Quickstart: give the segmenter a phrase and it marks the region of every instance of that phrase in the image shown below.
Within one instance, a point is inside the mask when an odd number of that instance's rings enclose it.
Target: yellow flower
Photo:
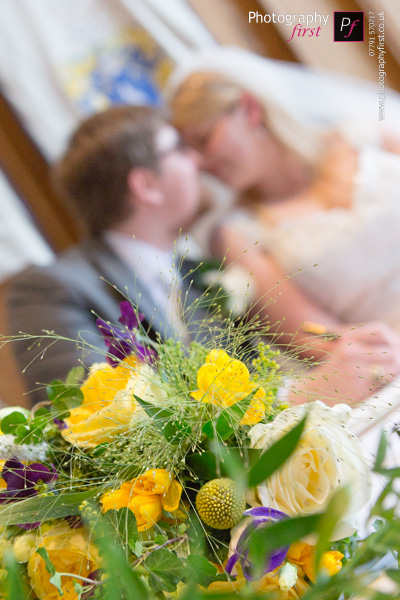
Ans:
[[[87,379],[81,387],[84,397],[82,405],[70,411],[70,415],[65,421],[67,429],[62,430],[63,437],[72,444],[84,448],[93,448],[99,444],[109,442],[116,435],[126,434],[129,430],[132,421],[135,417],[145,414],[133,398],[133,393],[149,402],[156,403],[162,403],[166,395],[157,383],[156,375],[148,364],[139,362],[135,357],[131,356],[114,368],[105,364],[92,371]]]
[[[275,600],[297,600],[302,597],[309,588],[309,586],[304,579],[304,575],[300,568],[298,571],[298,578],[295,585],[286,591],[281,589],[279,583],[279,569],[266,574],[260,580],[250,583],[255,591],[265,593],[272,592]],[[238,575],[235,581],[231,582],[216,582],[211,584],[206,590],[212,593],[227,592],[236,593],[246,585],[246,580],[241,571],[240,567],[238,567]]]
[[[51,561],[57,572],[65,572],[86,577],[101,566],[97,548],[86,539],[84,528],[71,529],[65,521],[52,527],[43,535],[37,535],[37,547],[45,547]],[[46,569],[45,562],[39,554],[33,553],[28,562],[28,574],[30,578],[30,583],[34,591],[40,600],[77,600],[77,594],[73,586],[74,577],[61,577],[63,593],[61,597],[55,586],[49,582],[50,576]]]
[[[223,350],[214,349],[206,356],[206,361],[200,368],[197,375],[198,390],[191,394],[197,400],[223,407],[229,407],[242,400],[252,392],[257,390],[250,405],[241,422],[242,425],[252,425],[259,422],[265,415],[265,406],[263,400],[266,395],[265,390],[250,381],[250,374],[246,366],[240,361],[232,358]]]
[[[103,507],[103,512],[113,509],[117,510],[123,507],[128,507],[135,515],[139,532],[152,528],[161,518],[164,510],[168,512],[175,512],[178,508],[182,491],[182,486],[164,469],[151,469],[136,479],[123,483],[117,490],[107,493],[100,499]]]
[[[297,600],[303,596],[309,588],[309,586],[304,579],[302,571],[298,567],[298,577],[294,586],[287,590],[282,590],[279,584],[279,567],[278,569],[263,576],[255,585],[257,591],[265,593],[272,592],[276,595],[273,596],[278,600]]]
[[[311,581],[315,581],[315,568],[314,564],[315,560],[315,547],[300,541],[296,541],[290,545],[287,555],[287,560],[296,565],[301,567],[304,572]]]
[[[319,568],[324,570],[328,572],[331,577],[336,574],[342,569],[342,564],[341,559],[345,556],[341,552],[337,551],[328,551],[323,554],[319,566]]]
[[[23,563],[27,562],[31,554],[35,548],[36,540],[36,533],[28,532],[16,538],[13,544],[13,551],[15,558],[18,562]]]
[[[315,581],[315,547],[302,542],[298,541],[291,544],[286,558],[291,562],[301,567],[309,579],[313,582]],[[324,569],[331,577],[341,570],[342,566],[341,560],[344,555],[337,551],[326,551],[322,556],[319,565],[319,569]]]

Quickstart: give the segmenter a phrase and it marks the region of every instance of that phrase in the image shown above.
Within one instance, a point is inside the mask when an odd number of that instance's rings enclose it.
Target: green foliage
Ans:
[[[341,518],[345,513],[350,501],[348,489],[342,487],[337,490],[330,500],[324,512],[320,517],[317,530],[318,538],[316,549],[315,565],[319,565],[323,553],[329,549],[330,549],[330,540],[332,539],[332,535]]]
[[[7,569],[7,578],[3,587],[4,589],[4,594],[7,600],[28,600],[31,596],[30,592],[27,588],[23,581],[21,570],[13,555],[12,551],[7,551],[4,555],[4,562]]]
[[[218,572],[216,567],[202,556],[194,553],[188,556],[187,561],[187,577],[189,581],[194,581],[206,589],[212,582],[216,580]]]
[[[36,550],[36,553],[40,555],[43,559],[45,563],[46,570],[50,575],[50,581],[57,589],[62,596],[63,593],[61,582],[61,575],[56,570],[48,555],[47,550],[43,547],[41,547]]]
[[[50,385],[46,388],[48,399],[52,402],[54,409],[58,412],[57,416],[59,419],[63,419],[69,416],[69,411],[81,405],[83,401],[83,394],[80,388],[85,375],[84,367],[76,367],[69,372],[64,382],[60,380],[53,380]]]
[[[186,463],[190,470],[194,473],[201,479],[208,480],[223,476],[230,476],[235,479],[234,475],[230,471],[225,462],[227,456],[232,456],[233,460],[238,459],[242,464],[244,469],[247,469],[259,459],[261,451],[256,449],[246,449],[246,453],[242,451],[242,448],[234,447],[226,447],[222,456],[219,445],[215,445],[212,450],[188,455],[186,459]]]
[[[158,348],[159,360],[161,367],[161,373],[162,379],[168,383],[170,388],[178,398],[181,395],[185,396],[197,387],[197,372],[200,366],[204,361],[209,350],[203,345],[193,341],[185,353],[182,343],[169,339]]]
[[[266,557],[270,556],[273,551],[288,546],[292,543],[314,532],[318,527],[321,516],[319,513],[301,517],[297,517],[290,519],[286,519],[279,522],[269,524],[256,530],[252,535],[249,541],[249,561],[254,564],[256,573],[261,573],[266,561]]]
[[[104,518],[98,515],[98,519],[94,527],[95,543],[102,557],[104,568],[109,576],[108,580],[104,584],[104,590],[101,591],[101,597],[107,598],[107,600],[149,600],[149,595],[146,587],[139,576],[131,566],[123,549],[115,543],[115,539],[112,530]]]
[[[28,418],[20,412],[16,411],[11,413],[2,419],[1,424],[1,431],[6,434],[11,434],[15,436],[15,443],[20,444],[36,444],[43,441],[43,434],[46,427],[49,425],[50,413],[46,408],[41,408],[35,412],[34,418]]]
[[[43,522],[49,520],[79,514],[79,506],[85,500],[93,497],[98,493],[99,489],[94,489],[84,492],[63,493],[59,495],[34,496],[14,503],[0,505],[0,525],[10,525],[22,523],[33,523],[39,521]]]
[[[162,548],[151,553],[146,559],[143,564],[150,574],[149,580],[149,584],[154,592],[162,592],[160,591],[175,592],[177,585],[184,577],[186,572],[184,562],[174,554],[168,550]]]
[[[249,407],[257,391],[256,389],[242,400],[231,406],[221,411],[216,421],[213,418],[205,423],[202,428],[203,433],[212,441],[216,440],[220,440],[224,441],[230,438],[238,429],[241,421]]]
[[[134,394],[135,400],[139,403],[156,425],[169,443],[178,445],[180,443],[191,434],[191,428],[185,420],[176,418],[175,413],[173,409],[164,409],[153,405],[145,401]]]
[[[130,509],[124,507],[117,510],[108,510],[104,518],[106,522],[108,522],[110,531],[113,531],[115,541],[125,549],[135,550],[139,541],[136,519],[134,515]]]

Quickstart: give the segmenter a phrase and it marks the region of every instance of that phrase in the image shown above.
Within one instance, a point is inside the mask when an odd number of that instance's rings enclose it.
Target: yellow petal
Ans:
[[[182,486],[175,480],[173,480],[168,491],[161,497],[161,501],[163,509],[168,512],[173,512],[178,508],[182,492]]]
[[[142,494],[146,495],[159,494],[163,494],[167,492],[172,482],[172,475],[165,469],[152,469],[135,479],[134,488],[135,494]]]
[[[120,488],[120,489],[106,493],[100,500],[103,508],[103,513],[111,509],[117,510],[123,507],[127,507],[132,499],[132,495],[128,492]]]
[[[159,495],[147,496],[141,496],[134,496],[129,504],[129,507],[135,515],[138,527],[138,531],[143,531],[151,528],[162,518],[162,509],[161,500]]]

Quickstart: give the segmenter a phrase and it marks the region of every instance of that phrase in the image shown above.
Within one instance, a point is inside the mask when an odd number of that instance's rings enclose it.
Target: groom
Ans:
[[[105,346],[96,325],[97,316],[114,323],[119,319],[119,302],[129,299],[145,317],[144,327],[164,338],[185,335],[178,301],[180,293],[190,305],[194,300],[191,289],[186,289],[176,266],[175,242],[200,211],[200,189],[196,154],[183,146],[176,130],[167,123],[160,112],[150,107],[119,106],[91,117],[83,122],[71,139],[64,156],[54,170],[54,180],[59,192],[75,206],[89,234],[82,243],[66,252],[48,267],[32,267],[16,278],[8,299],[10,334],[17,335],[21,332],[42,337],[44,329],[61,336],[55,344],[51,338],[36,345],[30,338],[12,344],[33,401],[45,399],[44,385],[56,378],[64,378],[71,368],[81,363],[88,366],[104,358]],[[376,379],[376,362],[387,375],[400,371],[400,345],[384,325],[374,323],[371,331],[366,327],[351,331],[331,344],[332,357],[314,370],[310,381],[292,383],[289,399],[299,404],[316,397],[331,403],[346,397],[354,401],[363,399],[382,383]]]
[[[16,278],[8,299],[10,334],[26,333],[43,336],[43,330],[52,331],[63,337],[45,351],[50,342],[42,341],[39,347],[31,340],[16,342],[13,347],[27,386],[34,400],[43,399],[43,384],[55,378],[64,378],[70,369],[82,362],[87,366],[104,359],[105,345],[95,325],[97,316],[112,322],[118,321],[120,301],[128,299],[145,315],[144,327],[166,338],[180,334],[182,327],[179,311],[180,271],[175,265],[179,260],[174,248],[183,231],[194,219],[200,208],[200,187],[196,153],[183,146],[176,130],[167,123],[159,111],[150,107],[118,106],[89,118],[75,132],[63,157],[54,170],[54,182],[61,195],[75,207],[88,233],[84,241],[59,257],[52,265],[45,267],[32,267]],[[80,345],[67,340],[76,340],[79,335]],[[185,301],[191,302],[190,291]]]

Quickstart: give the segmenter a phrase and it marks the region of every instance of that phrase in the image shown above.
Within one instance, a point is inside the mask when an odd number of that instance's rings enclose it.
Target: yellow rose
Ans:
[[[86,577],[100,567],[100,561],[97,549],[87,540],[84,528],[71,529],[65,521],[52,527],[43,535],[37,534],[36,547],[45,547],[51,561],[57,572],[69,573]],[[49,582],[50,576],[46,569],[45,562],[39,554],[35,553],[30,556],[28,564],[28,574],[30,578],[30,583],[34,591],[40,600],[77,600],[77,594],[73,586],[74,577],[61,577],[63,593],[61,597],[55,586]]]
[[[30,556],[32,552],[35,547],[36,541],[36,533],[28,532],[16,538],[13,544],[13,551],[15,558],[17,562],[24,563],[28,561]]]
[[[182,486],[164,469],[154,469],[148,471],[141,476],[133,480],[123,483],[117,490],[106,493],[101,499],[104,513],[112,508],[117,510],[123,507],[128,507],[135,515],[139,532],[152,528],[161,518],[164,510],[168,512],[175,512],[178,508],[182,491]]]
[[[311,581],[315,582],[315,547],[305,543],[299,541],[292,543],[289,548],[287,556],[287,560],[301,567],[304,572]],[[322,556],[318,567],[327,571],[330,576],[332,576],[340,571],[342,567],[341,559],[345,556],[343,554],[337,551],[326,551]]]
[[[300,569],[298,569],[298,577],[294,586],[287,590],[282,590],[279,583],[279,567],[278,569],[263,576],[255,585],[257,591],[265,593],[271,592],[275,594],[274,597],[277,600],[297,600],[303,596],[309,588],[309,586],[304,579],[304,575]]]
[[[336,490],[341,486],[348,486],[350,498],[349,504],[331,539],[340,539],[354,533],[357,525],[354,518],[370,498],[371,484],[370,469],[364,455],[361,442],[346,426],[351,410],[347,405],[337,405],[332,408],[325,405],[321,402],[314,402],[307,405],[298,406],[282,411],[271,424],[256,424],[250,431],[251,447],[263,450],[271,446],[296,425],[308,413],[308,419],[301,440],[292,454],[280,469],[272,474],[269,479],[257,487],[258,495],[262,505],[277,509],[291,516],[310,514],[324,510]]]
[[[315,581],[315,569],[314,565],[315,553],[315,547],[305,543],[297,541],[290,545],[287,555],[287,560],[294,564],[300,566],[304,572],[311,581]]]
[[[345,556],[341,552],[337,551],[328,551],[323,554],[319,566],[319,568],[327,572],[331,576],[332,576],[339,572],[342,568],[342,564],[341,559]]]
[[[161,404],[165,398],[165,393],[158,384],[156,374],[149,365],[138,361],[135,357],[131,356],[114,368],[105,364],[93,371],[81,387],[84,397],[82,405],[70,411],[70,415],[65,421],[67,429],[62,430],[63,437],[72,444],[82,448],[93,448],[99,444],[111,441],[114,436],[127,433],[134,419],[146,415],[133,397],[133,393],[145,400],[154,404]]]
[[[295,585],[286,591],[282,590],[279,584],[279,569],[266,574],[260,580],[251,582],[251,586],[255,591],[265,593],[272,592],[275,600],[297,600],[302,597],[309,588],[309,586],[304,579],[304,575],[300,569],[298,571],[298,577]],[[238,567],[238,575],[235,581],[231,582],[213,582],[206,590],[212,593],[229,592],[236,593],[242,589],[246,584],[246,580],[241,571],[240,567]]]
[[[228,407],[242,400],[252,392],[257,390],[250,405],[241,422],[242,425],[254,425],[264,418],[265,408],[263,401],[266,395],[265,390],[250,381],[250,374],[246,366],[240,361],[232,358],[223,350],[214,349],[206,356],[206,361],[200,368],[197,375],[198,390],[191,394],[197,400],[223,407]]]

